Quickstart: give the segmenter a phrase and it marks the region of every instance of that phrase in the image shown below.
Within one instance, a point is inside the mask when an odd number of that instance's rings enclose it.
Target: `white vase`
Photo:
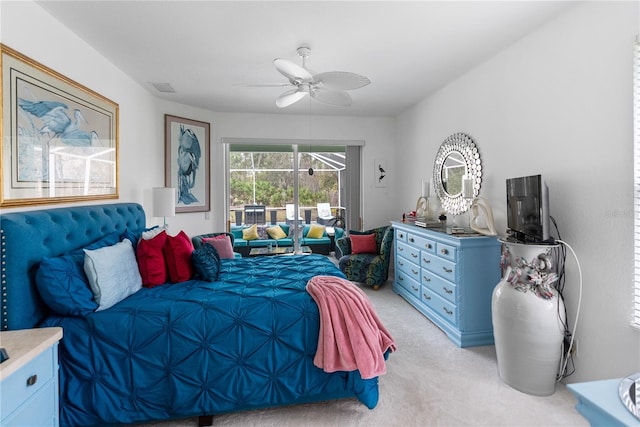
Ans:
[[[511,262],[502,279],[494,289],[492,299],[492,317],[499,375],[505,383],[518,390],[528,394],[546,396],[554,393],[563,349],[565,314],[564,302],[555,289],[551,287],[551,294],[544,298],[531,289],[525,291],[519,290],[506,280],[516,267],[515,260],[517,256],[529,261],[536,259],[539,254],[547,254],[558,247],[547,245],[528,245],[503,242],[511,254]]]

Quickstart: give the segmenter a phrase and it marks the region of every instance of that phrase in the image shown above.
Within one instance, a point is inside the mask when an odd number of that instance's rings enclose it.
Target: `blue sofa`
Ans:
[[[271,225],[258,226],[258,233],[261,238],[253,240],[247,240],[243,239],[243,230],[250,227],[250,225],[238,226],[231,226],[230,232],[233,236],[233,240],[234,252],[240,253],[243,256],[247,256],[252,248],[267,247],[270,242],[273,246],[286,247],[294,246],[291,224],[279,223],[280,226],[287,235],[287,238],[276,240],[269,238],[265,229]],[[311,238],[307,237],[308,233],[311,228],[310,224],[303,226],[300,242],[300,246],[309,246],[313,253],[328,255],[333,249],[332,239],[325,230],[321,238]],[[334,227],[336,240],[344,236],[344,231],[342,228]]]

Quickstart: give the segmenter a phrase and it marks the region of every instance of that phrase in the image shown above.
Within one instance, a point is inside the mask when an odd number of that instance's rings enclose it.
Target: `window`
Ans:
[[[632,325],[640,330],[640,36],[638,36],[634,45],[633,92],[633,112],[634,134],[634,297],[632,319]]]
[[[333,214],[348,224],[350,219],[359,221],[360,203],[359,177],[360,145],[336,145],[340,140],[331,143],[312,141],[284,141],[223,138],[223,143],[227,143],[227,198],[228,204],[227,219],[233,224],[238,225],[251,222],[246,208],[266,207],[265,221],[261,223],[293,222],[295,218],[294,207],[297,200],[299,222],[317,221],[317,203],[329,203]]]

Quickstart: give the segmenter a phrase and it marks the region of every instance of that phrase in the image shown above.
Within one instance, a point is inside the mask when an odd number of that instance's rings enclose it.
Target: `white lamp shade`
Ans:
[[[157,187],[153,189],[153,217],[170,217],[175,216],[175,188]]]

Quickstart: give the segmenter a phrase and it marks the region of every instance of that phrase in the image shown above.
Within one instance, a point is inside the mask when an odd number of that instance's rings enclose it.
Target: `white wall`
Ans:
[[[1,2],[1,41],[8,46],[118,103],[120,112],[119,143],[120,175],[120,201],[142,203],[149,215],[151,204],[151,187],[164,185],[164,113],[211,123],[211,214],[207,220],[204,213],[180,214],[168,220],[172,231],[184,230],[188,235],[224,230],[226,226],[224,219],[224,189],[221,184],[224,178],[223,150],[220,141],[222,137],[249,137],[258,138],[364,140],[365,145],[362,152],[363,170],[363,226],[370,227],[387,224],[389,220],[397,218],[402,214],[394,209],[392,186],[395,180],[390,173],[388,188],[374,188],[373,163],[375,158],[386,158],[391,165],[396,163],[393,137],[394,120],[390,118],[332,117],[314,117],[311,121],[305,116],[241,114],[213,112],[158,99],[132,80],[33,2]],[[160,218],[148,218],[148,223],[161,223]],[[384,198],[392,203],[379,203]],[[22,209],[36,209],[42,207],[27,207]]]
[[[451,133],[466,132],[476,140],[482,158],[484,175],[480,194],[491,201],[499,233],[506,231],[506,205],[505,182],[506,178],[543,173],[550,188],[551,213],[558,223],[562,239],[573,247],[579,258],[584,279],[582,306],[576,336],[580,343],[575,372],[566,382],[626,376],[640,370],[640,333],[630,327],[633,254],[632,237],[633,209],[632,43],[640,28],[638,2],[585,2],[476,68],[400,116],[397,122],[399,151],[414,154],[398,157],[399,182],[415,182],[431,176],[432,163],[440,143]],[[576,264],[568,254],[565,294],[571,325],[576,318],[579,283]],[[401,204],[408,207],[415,203],[416,193],[414,186],[399,186]]]

